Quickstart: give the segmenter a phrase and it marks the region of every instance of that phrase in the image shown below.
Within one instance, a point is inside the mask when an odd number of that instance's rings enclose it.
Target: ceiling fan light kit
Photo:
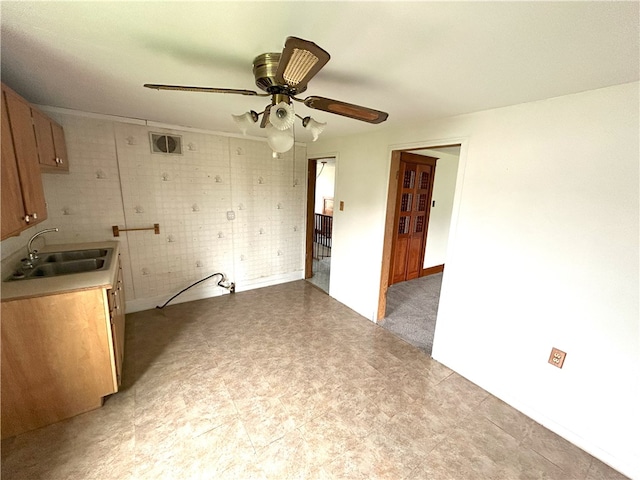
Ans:
[[[318,139],[320,134],[322,133],[326,125],[326,122],[319,122],[315,120],[310,117],[305,117],[302,122],[304,128],[310,131],[312,135],[314,142]]]
[[[294,143],[293,127],[296,116],[302,120],[303,127],[309,131],[315,142],[327,124],[319,122],[308,116],[303,118],[295,113],[291,100],[302,103],[307,107],[375,124],[384,122],[389,116],[386,112],[323,97],[311,96],[304,99],[295,97],[306,90],[308,82],[319,72],[330,59],[330,55],[315,43],[295,37],[288,37],[282,53],[264,53],[254,58],[253,71],[256,85],[266,93],[262,94],[251,90],[155,84],[145,84],[144,87],[159,90],[170,90],[236,94],[254,96],[272,97],[272,101],[260,114],[252,110],[240,115],[231,115],[234,121],[245,136],[250,125],[257,123],[259,116],[264,115],[260,127],[267,129],[267,140],[275,155],[290,150]]]
[[[294,137],[291,129],[280,130],[271,125],[266,126],[267,134],[267,142],[274,153],[284,153],[290,150],[294,144]]]
[[[246,135],[247,131],[250,126],[258,121],[258,114],[252,110],[240,115],[231,115],[234,121],[243,135]]]
[[[291,128],[294,124],[295,116],[293,106],[285,102],[281,102],[271,107],[269,115],[269,121],[277,130],[286,130]]]

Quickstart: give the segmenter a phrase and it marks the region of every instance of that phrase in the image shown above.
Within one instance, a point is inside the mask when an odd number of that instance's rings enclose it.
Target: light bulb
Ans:
[[[289,151],[293,147],[294,143],[294,137],[292,132],[290,129],[284,130],[279,130],[268,124],[266,128],[267,134],[267,141],[272,150],[277,153],[283,153]]]
[[[293,106],[285,102],[281,102],[271,107],[269,115],[269,121],[277,130],[286,130],[292,127],[295,117]]]

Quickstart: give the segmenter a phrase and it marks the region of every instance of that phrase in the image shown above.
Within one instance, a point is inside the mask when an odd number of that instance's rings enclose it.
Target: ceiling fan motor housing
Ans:
[[[272,94],[284,94],[288,96],[292,96],[303,92],[307,89],[305,85],[302,89],[292,88],[291,86],[278,84],[276,80],[276,74],[281,56],[281,53],[265,53],[256,57],[253,62],[253,71],[256,85],[262,90]]]

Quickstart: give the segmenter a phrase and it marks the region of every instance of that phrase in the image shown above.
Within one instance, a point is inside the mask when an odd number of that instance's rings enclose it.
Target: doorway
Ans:
[[[390,172],[378,316],[381,325],[401,337],[430,354],[432,348],[446,254],[449,238],[449,231],[452,221],[454,200],[460,163],[461,144],[439,147],[424,147],[393,151]],[[419,167],[406,168],[407,159],[412,160],[421,156],[423,164],[428,165],[435,159],[438,167],[433,172],[431,192],[427,202],[429,207],[427,228],[420,250],[414,250],[411,256],[420,258],[418,273],[415,267],[403,269],[394,265],[405,261],[412,239],[402,240],[403,236],[407,238],[412,231],[417,234],[414,215],[406,213],[412,210],[421,216],[426,209],[416,206],[416,191],[410,189],[413,174],[408,172],[415,170],[417,175]],[[405,223],[415,222],[405,227],[399,218],[405,216]],[[401,246],[394,250],[394,241]],[[416,243],[421,240],[417,235]]]
[[[306,242],[305,279],[329,294],[333,230],[333,211],[335,180],[335,157],[330,157],[309,159],[308,164]]]

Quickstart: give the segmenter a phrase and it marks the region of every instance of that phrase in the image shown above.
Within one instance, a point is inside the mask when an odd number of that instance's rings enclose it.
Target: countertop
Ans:
[[[3,281],[9,277],[19,263],[20,258],[13,255],[1,263],[2,282],[0,284],[2,302],[19,299],[50,295],[74,291],[98,288],[113,288],[117,282],[118,264],[118,258],[120,243],[116,241],[105,241],[101,242],[48,245],[38,251],[38,255],[50,252],[60,252],[74,250],[114,248],[109,269],[64,275],[54,277],[9,281]]]

